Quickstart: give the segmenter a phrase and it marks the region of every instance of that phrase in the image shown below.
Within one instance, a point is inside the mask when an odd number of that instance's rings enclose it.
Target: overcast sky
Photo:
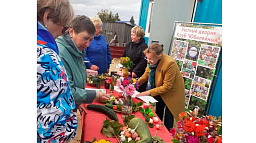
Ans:
[[[139,17],[140,11],[141,0],[70,0],[71,3],[75,12],[75,15],[85,15],[89,17],[95,17],[97,16],[97,12],[100,12],[102,8],[103,9],[106,9],[110,11],[114,14],[118,13],[119,17],[122,21],[129,21],[131,17],[132,16],[133,16],[136,24],[138,24]]]

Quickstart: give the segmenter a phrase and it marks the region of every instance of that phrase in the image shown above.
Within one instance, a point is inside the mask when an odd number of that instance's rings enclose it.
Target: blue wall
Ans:
[[[202,2],[197,2],[197,6],[195,15],[194,22],[212,23],[221,24],[222,24],[222,0],[202,0]]]
[[[209,23],[223,24],[222,23],[222,0],[202,0],[202,2],[198,2],[197,4],[196,11],[195,15],[194,22]],[[216,83],[215,87],[212,92],[213,92],[211,99],[209,102],[209,106],[208,113],[206,114],[210,115],[217,116],[217,117],[222,115],[222,65],[221,60],[220,61],[217,66],[217,67],[220,66],[219,72],[217,76]]]
[[[144,30],[145,32],[146,30],[146,25],[148,12],[149,4],[150,1],[148,0],[141,0],[140,16],[139,19],[139,26],[141,26]],[[148,37],[143,37],[145,38],[145,42],[148,46],[148,39],[149,39]]]
[[[149,4],[149,0],[141,0],[140,16],[139,19],[139,26],[141,26],[144,30],[145,32],[146,28],[146,25],[148,12]]]

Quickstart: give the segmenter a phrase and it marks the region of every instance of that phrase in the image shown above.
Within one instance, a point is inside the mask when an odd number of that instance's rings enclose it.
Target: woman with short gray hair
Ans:
[[[87,78],[86,71],[86,67],[83,60],[85,56],[85,48],[87,48],[90,44],[93,39],[94,34],[96,30],[93,24],[90,19],[86,16],[82,15],[79,15],[74,18],[70,23],[70,27],[67,33],[57,38],[56,41],[60,51],[60,57],[62,60],[66,70],[67,70],[68,78],[69,79],[72,93],[73,93],[76,104],[76,109],[78,108],[80,104],[85,103],[92,103],[94,99],[95,99],[100,102],[109,99],[109,95],[105,94],[107,93],[100,92],[93,90],[85,90],[85,87]]]

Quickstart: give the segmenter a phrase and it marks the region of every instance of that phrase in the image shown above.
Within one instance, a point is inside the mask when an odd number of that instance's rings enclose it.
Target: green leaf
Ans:
[[[141,106],[143,103],[142,102],[138,102],[137,105],[137,106]]]
[[[115,121],[114,120],[112,124],[113,128],[119,128],[124,126],[118,122]]]
[[[148,122],[150,121],[150,118],[146,117],[145,116],[145,121]]]
[[[145,110],[145,113],[149,113],[150,112],[150,108],[147,107]]]
[[[106,116],[106,120],[104,121],[103,122],[103,126],[102,124],[103,128],[107,128],[110,124],[110,121]]]
[[[107,136],[108,137],[112,137],[112,134],[110,130],[106,128],[103,128],[102,130],[102,134]]]
[[[94,142],[98,140],[94,137],[93,141],[91,142]]]
[[[150,123],[148,124],[150,128],[153,128],[154,126],[154,124],[152,123]]]
[[[174,143],[179,143],[179,140],[175,139],[170,140]]]
[[[139,109],[142,114],[144,113],[144,111],[142,107],[139,108]]]

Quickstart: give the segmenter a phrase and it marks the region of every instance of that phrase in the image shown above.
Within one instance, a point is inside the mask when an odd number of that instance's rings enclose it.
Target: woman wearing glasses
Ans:
[[[138,81],[140,85],[147,82],[147,91],[141,93],[136,96],[143,96],[150,95],[154,97],[158,101],[156,104],[156,113],[160,119],[162,119],[166,127],[169,131],[173,126],[173,116],[177,122],[179,113],[185,111],[185,95],[184,82],[178,66],[173,58],[163,53],[163,49],[161,45],[154,43],[147,48],[144,52],[148,63],[145,73],[140,77]]]
[[[145,71],[146,65],[147,67],[147,62],[144,58],[145,56],[143,52],[147,47],[147,44],[145,43],[145,39],[143,38],[145,34],[144,30],[139,26],[136,26],[131,29],[131,42],[130,42],[127,44],[123,54],[123,57],[128,57],[132,60],[133,64],[133,66],[129,71],[132,75],[132,77],[137,78],[141,77]],[[142,92],[146,90],[146,84],[142,84],[139,88],[139,92]]]
[[[77,122],[77,118],[73,111],[75,107],[75,102],[72,94],[70,90],[70,83],[68,80],[67,74],[63,64],[58,55],[59,51],[57,46],[55,40],[58,36],[62,35],[62,32],[65,26],[74,16],[72,7],[68,0],[37,0],[37,143],[54,142],[61,142],[65,143],[70,141],[75,136],[78,123]]]

